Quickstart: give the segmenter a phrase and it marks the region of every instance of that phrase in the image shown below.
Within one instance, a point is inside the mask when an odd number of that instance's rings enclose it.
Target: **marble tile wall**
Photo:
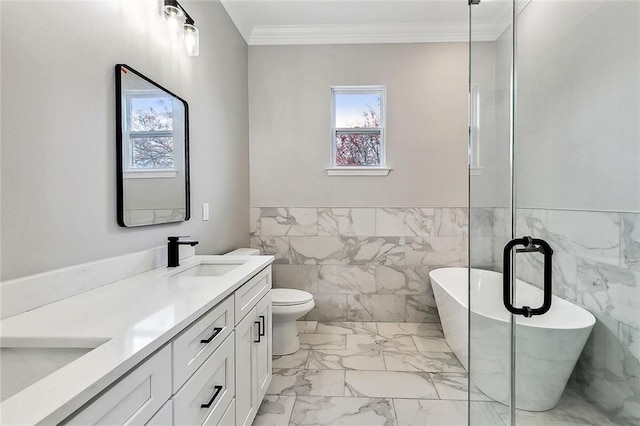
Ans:
[[[528,209],[518,209],[516,216],[516,227],[518,236],[529,235],[547,240],[554,250],[553,278],[554,294],[585,308],[596,316],[597,323],[577,365],[571,384],[584,398],[597,405],[620,424],[640,425],[640,213],[629,213]],[[509,217],[507,209],[493,209],[493,247],[494,269],[502,270],[502,248],[509,237]],[[542,286],[542,264],[540,255],[520,254],[517,258],[516,272],[521,279]],[[480,245],[471,240],[472,263],[477,262],[474,258],[474,249]],[[474,213],[472,209],[471,229],[474,236]]]
[[[307,316],[307,320],[344,321],[440,322],[428,277],[429,270],[442,266],[467,266],[466,238],[468,223],[466,208],[278,208],[251,208],[251,246],[275,257],[273,286],[306,290],[314,294],[316,306]],[[490,233],[485,240],[490,242]]]

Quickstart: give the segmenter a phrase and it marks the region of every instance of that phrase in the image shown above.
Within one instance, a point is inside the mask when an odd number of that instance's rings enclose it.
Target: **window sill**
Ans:
[[[392,169],[385,167],[332,167],[326,169],[327,175],[332,176],[387,176]]]
[[[123,172],[123,177],[126,179],[135,179],[158,178],[175,178],[177,174],[177,170],[174,169],[170,170],[131,170]]]

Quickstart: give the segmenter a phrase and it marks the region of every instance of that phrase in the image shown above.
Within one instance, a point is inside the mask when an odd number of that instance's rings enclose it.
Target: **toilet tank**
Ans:
[[[259,255],[260,253],[261,252],[257,249],[251,248],[239,248],[227,253],[225,253],[225,255],[238,256],[242,256]]]

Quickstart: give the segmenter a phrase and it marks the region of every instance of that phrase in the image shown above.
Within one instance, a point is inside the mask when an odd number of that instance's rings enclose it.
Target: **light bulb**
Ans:
[[[170,5],[165,5],[164,10],[165,16],[169,24],[170,31],[174,34],[181,38],[185,32],[182,29],[186,19],[183,11],[179,7]]]
[[[199,56],[199,32],[198,28],[191,24],[184,24],[184,39],[186,51],[188,56]]]

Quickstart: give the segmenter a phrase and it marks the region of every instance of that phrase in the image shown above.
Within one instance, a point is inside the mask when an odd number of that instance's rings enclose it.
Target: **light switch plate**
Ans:
[[[203,203],[202,206],[202,220],[204,221],[208,221],[209,219],[209,204],[207,203]]]

